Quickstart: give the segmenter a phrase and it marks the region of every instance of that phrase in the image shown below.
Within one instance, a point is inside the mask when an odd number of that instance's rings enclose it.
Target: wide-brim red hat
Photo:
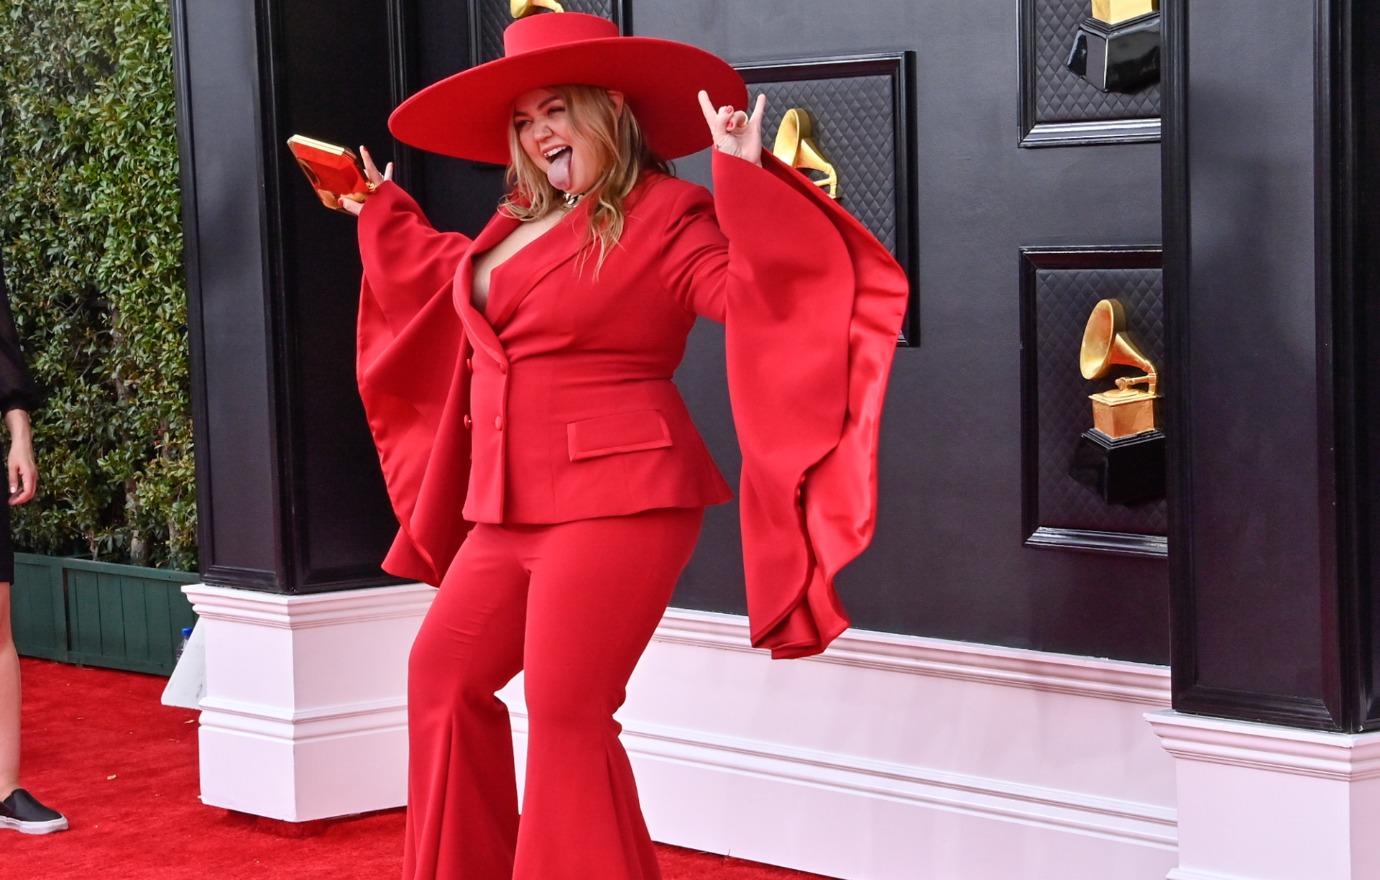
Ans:
[[[514,21],[504,32],[505,57],[459,72],[410,96],[390,115],[389,129],[398,140],[428,151],[470,160],[507,165],[510,160],[508,138],[514,100],[531,89],[561,85],[589,85],[622,91],[656,157],[671,160],[711,146],[711,137],[698,102],[697,91],[706,90],[715,106],[745,107],[748,95],[742,78],[727,62],[695,46],[663,39],[619,35],[615,23],[596,16],[578,13],[543,13]]]

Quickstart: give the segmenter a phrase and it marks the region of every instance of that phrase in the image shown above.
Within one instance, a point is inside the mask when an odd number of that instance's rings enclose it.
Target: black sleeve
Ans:
[[[35,410],[41,402],[41,397],[25,365],[13,319],[5,284],[3,263],[0,263],[0,413],[14,409]]]

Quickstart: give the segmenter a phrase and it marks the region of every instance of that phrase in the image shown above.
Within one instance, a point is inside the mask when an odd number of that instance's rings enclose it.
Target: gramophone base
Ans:
[[[1125,392],[1115,390],[1088,395],[1092,403],[1093,429],[1109,439],[1119,439],[1137,436],[1155,429],[1157,424],[1156,402],[1161,395],[1140,391]]]
[[[1157,429],[1133,436],[1113,439],[1095,429],[1089,429],[1080,436],[1069,472],[1072,478],[1096,491],[1106,503],[1127,505],[1157,500],[1165,496],[1166,436]]]
[[[1082,77],[1101,91],[1128,94],[1140,91],[1159,81],[1160,33],[1160,14],[1155,12],[1112,25],[1088,17],[1082,22],[1066,61],[1069,70]]]

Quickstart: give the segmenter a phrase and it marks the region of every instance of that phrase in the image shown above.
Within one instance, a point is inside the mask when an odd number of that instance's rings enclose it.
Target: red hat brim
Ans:
[[[716,55],[687,44],[658,38],[623,36],[585,40],[498,59],[457,73],[410,96],[389,116],[389,129],[399,141],[430,152],[503,166],[509,163],[508,130],[512,123],[512,105],[518,97],[531,89],[571,84],[598,86],[623,92],[656,157],[668,160],[694,153],[711,145],[711,137],[698,102],[697,91],[706,90],[715,106],[727,104],[744,109],[747,102],[747,89],[739,73]]]

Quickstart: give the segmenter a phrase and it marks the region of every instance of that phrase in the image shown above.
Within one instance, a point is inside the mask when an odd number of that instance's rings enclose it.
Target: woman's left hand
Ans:
[[[706,91],[702,90],[697,94],[701,108],[712,135],[715,148],[761,166],[762,137],[761,128],[766,102],[766,94],[759,94],[752,115],[727,105],[714,109]]]
[[[383,172],[379,172],[368,149],[361,144],[360,154],[364,168],[366,178],[372,188],[392,179],[393,171],[393,162],[388,162]],[[337,201],[341,208],[357,217],[363,209],[365,203],[348,198],[340,197]]]
[[[28,412],[20,409],[12,409],[3,414],[10,440],[7,462],[9,495],[8,503],[12,506],[25,504],[34,497],[37,488],[38,472],[33,448],[31,427]]]

